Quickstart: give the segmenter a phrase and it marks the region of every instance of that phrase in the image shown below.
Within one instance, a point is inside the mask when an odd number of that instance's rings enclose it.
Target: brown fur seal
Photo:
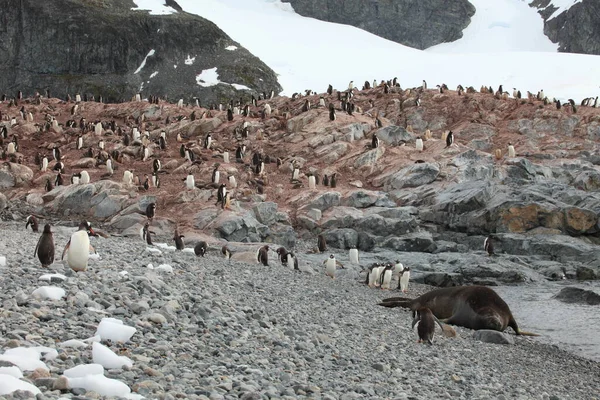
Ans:
[[[387,307],[400,307],[409,308],[413,311],[426,307],[432,311],[433,315],[446,323],[465,327],[473,330],[488,329],[502,332],[508,327],[512,328],[517,335],[539,336],[532,333],[520,331],[516,322],[508,306],[495,291],[487,287],[481,286],[459,286],[432,290],[415,299],[410,299],[399,297],[385,299],[379,305]]]

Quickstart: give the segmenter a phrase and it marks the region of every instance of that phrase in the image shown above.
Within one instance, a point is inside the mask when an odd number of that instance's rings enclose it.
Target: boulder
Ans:
[[[579,303],[593,305],[600,305],[600,295],[592,291],[573,287],[565,287],[557,294],[553,297],[557,299],[566,303]]]
[[[315,208],[324,211],[332,207],[338,206],[340,205],[341,193],[339,192],[327,192],[320,194],[311,201],[304,207],[310,209]]]
[[[367,167],[371,167],[375,166],[378,160],[383,156],[385,152],[385,148],[381,146],[376,148],[368,151],[364,153],[357,157],[354,163],[354,167],[357,168]]]
[[[3,210],[7,209],[9,204],[7,197],[2,193],[0,193],[0,212]]]
[[[596,191],[600,190],[600,172],[593,170],[587,170],[589,171],[584,171],[577,175],[573,182],[573,186],[581,190],[590,191]]]
[[[315,109],[310,111],[306,112],[292,118],[287,121],[287,128],[288,132],[293,133],[299,132],[306,126],[311,123],[318,117],[318,113]]]
[[[3,164],[0,168],[0,189],[10,188],[21,185],[32,180],[34,175],[32,170],[28,167],[22,164],[12,163],[8,162]]]
[[[213,228],[219,233],[221,237],[229,241],[248,242],[261,242],[270,235],[270,230],[266,225],[262,224],[250,215],[240,216],[242,215],[229,214],[225,215],[221,214],[214,222]]]
[[[415,135],[405,130],[405,128],[393,125],[391,125],[378,129],[376,132],[377,137],[383,142],[389,145],[397,146],[403,143],[411,142],[415,140]]]
[[[586,233],[594,233],[597,229],[598,216],[595,212],[577,207],[570,207],[565,210],[565,224],[566,232],[572,235],[580,235]]]
[[[600,273],[589,267],[582,266],[578,266],[576,270],[576,278],[583,281],[588,280],[595,280],[600,278]]]
[[[96,164],[96,158],[84,157],[71,163],[71,168],[75,168],[88,169],[94,168]]]
[[[146,217],[144,215],[133,213],[125,215],[118,215],[112,218],[109,223],[112,228],[117,230],[122,231],[137,225],[142,225],[146,221]]]
[[[70,185],[65,187],[56,197],[52,202],[51,206],[54,211],[63,213],[63,215],[75,214],[80,215],[89,215],[92,204],[92,199],[96,193],[96,189],[94,184],[81,184],[79,185]]]
[[[324,236],[329,247],[341,249],[348,249],[353,247],[357,247],[358,241],[358,234],[356,230],[347,228],[343,228],[341,229],[334,229],[324,232]]]
[[[384,190],[387,191],[404,188],[417,187],[428,184],[436,180],[436,179],[440,173],[440,169],[437,165],[430,163],[420,163],[418,164],[413,164],[391,175],[384,184]]]
[[[315,151],[315,155],[321,159],[325,163],[332,163],[337,161],[349,151],[350,145],[345,142],[335,142],[330,144],[320,147]]]
[[[270,227],[269,234],[266,238],[266,241],[272,243],[276,243],[283,246],[288,249],[291,249],[295,247],[297,239],[297,235],[295,231],[291,226],[279,224],[276,224]]]
[[[382,194],[381,192],[377,192],[365,190],[357,190],[350,192],[347,196],[343,198],[341,203],[343,206],[359,208],[366,208],[375,205],[375,204]]]
[[[436,245],[430,232],[415,232],[410,234],[398,237],[394,236],[387,239],[381,244],[382,247],[404,252],[418,252],[431,253],[436,250]]]
[[[419,280],[415,279],[417,282],[437,287],[446,287],[461,286],[464,284],[464,280],[462,274],[456,273],[433,272],[424,274]]]
[[[364,138],[365,134],[369,132],[371,128],[370,124],[364,123],[353,123],[340,128],[339,127],[340,132],[346,136],[351,137],[353,141],[360,140]]]
[[[497,344],[514,344],[514,339],[508,334],[498,331],[485,329],[481,329],[473,333],[473,339],[488,343]]]
[[[91,202],[92,208],[91,210],[95,218],[107,218],[111,217],[115,215],[121,211],[124,205],[126,205],[129,200],[129,196],[123,195],[109,195],[108,192],[102,192],[97,195],[93,197]]]
[[[276,216],[278,205],[273,202],[263,202],[258,204],[254,206],[252,210],[257,220],[261,223],[268,226],[276,222]]]
[[[218,118],[211,118],[209,119],[201,119],[191,122],[187,128],[189,136],[195,136],[193,137],[203,136],[220,126],[224,122]]]

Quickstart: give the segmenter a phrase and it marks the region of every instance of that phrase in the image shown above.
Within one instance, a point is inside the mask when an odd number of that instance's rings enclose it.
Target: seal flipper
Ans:
[[[392,297],[394,298],[389,298],[385,299],[380,303],[378,303],[378,305],[390,308],[400,307],[407,308],[411,308],[412,306],[413,300],[411,299],[400,297]]]
[[[522,331],[519,329],[517,324],[513,317],[511,316],[508,326],[512,328],[514,330],[515,334],[515,335],[532,336],[540,336],[540,335],[535,333],[524,331]]]

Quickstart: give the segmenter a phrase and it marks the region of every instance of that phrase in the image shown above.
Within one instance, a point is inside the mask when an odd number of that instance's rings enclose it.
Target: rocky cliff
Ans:
[[[475,7],[466,0],[455,0],[451,1],[439,0],[402,0],[384,1],[372,0],[368,1],[356,0],[283,0],[290,3],[298,14],[326,21],[351,25],[385,38],[415,48],[424,49],[440,43],[455,41],[462,37],[462,30],[467,27],[470,22],[470,18],[475,12]]]
[[[49,88],[51,95],[64,97],[67,93],[101,97],[106,101],[119,101],[130,98],[135,94],[166,96],[171,100],[182,98],[187,102],[197,96],[201,102],[210,102],[237,97],[237,90],[230,84],[238,84],[260,92],[281,91],[275,73],[267,66],[230,38],[213,23],[200,17],[175,10],[177,2],[171,1],[174,13],[166,15],[153,15],[143,10],[131,10],[137,6],[130,0],[58,0],[41,2],[33,0],[0,0],[1,13],[0,18],[0,90],[12,96],[19,90],[30,96],[37,91],[43,94]],[[210,81],[197,81],[198,74],[215,67],[220,85]]]
[[[530,5],[537,8],[540,14],[544,19],[544,33],[554,42],[559,44],[559,51],[564,52],[590,54],[600,55],[600,3],[596,1],[586,0],[577,3],[567,10],[553,17],[554,12],[559,8],[552,4],[552,0],[535,0]]]

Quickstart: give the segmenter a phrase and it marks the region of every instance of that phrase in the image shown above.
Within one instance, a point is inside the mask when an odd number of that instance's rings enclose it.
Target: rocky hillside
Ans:
[[[576,3],[570,8],[551,19],[548,18],[558,9],[553,5],[551,0],[535,0],[530,4],[538,9],[545,21],[544,28],[544,33],[554,42],[560,44],[559,51],[564,52],[590,54],[600,55],[600,3],[593,1],[585,1]]]
[[[398,0],[381,2],[377,1],[345,0],[282,0],[290,3],[298,14],[326,21],[351,25],[385,38],[414,48],[423,49],[445,42],[451,42],[461,38],[463,29],[467,27],[470,22],[470,18],[475,12],[475,7],[466,0],[447,1],[441,0]]]
[[[174,101],[183,97],[187,103],[194,97],[211,102],[237,96],[238,91],[230,84],[239,84],[259,92],[281,91],[275,73],[267,66],[230,38],[213,23],[200,17],[175,10],[178,6],[172,2],[174,13],[166,15],[150,15],[148,11],[131,9],[137,6],[130,0],[60,0],[45,2],[30,0],[0,0],[1,15],[0,46],[3,55],[0,60],[0,88],[11,97],[19,90],[29,96],[37,92],[44,94],[48,88],[51,95],[62,98],[79,93],[83,96],[113,102],[131,98],[132,93],[140,92],[147,95],[165,96]],[[217,67],[218,80],[225,83],[202,87],[196,80],[201,71]]]
[[[485,93],[392,88],[388,94],[381,87],[353,92],[354,114],[342,112],[338,93],[292,98],[278,97],[249,106],[248,117],[236,113],[230,122],[225,111],[142,102],[118,104],[80,103],[72,116],[73,103],[44,98],[39,106],[29,99],[14,107],[5,102],[0,105],[7,132],[4,149],[13,136],[18,138],[19,149],[1,166],[0,185],[9,199],[4,218],[21,219],[31,212],[50,218],[74,220],[84,217],[105,225],[109,231],[136,237],[146,218],[142,213],[150,201],[159,204],[152,228],[162,240],[171,240],[176,225],[189,242],[202,238],[219,247],[226,242],[267,242],[311,251],[317,234],[322,232],[331,248],[346,249],[354,246],[371,254],[363,260],[382,261],[400,257],[416,267],[420,281],[440,286],[464,283],[490,284],[559,278],[596,279],[600,276],[599,244],[600,180],[598,145],[600,138],[600,114],[597,108],[544,105],[544,101],[511,98]],[[63,151],[65,185],[46,193],[44,183],[55,180],[56,172],[42,172],[34,160],[37,153],[51,158],[55,145]],[[211,173],[217,167],[231,195],[233,203],[223,210],[216,202],[217,183],[211,183]],[[144,176],[152,174],[154,158],[161,160],[160,187],[143,188]],[[91,175],[91,184],[69,185],[70,175],[85,169]],[[488,257],[482,250],[483,239],[493,233],[497,257]],[[140,184],[121,183],[125,169],[140,177]],[[320,254],[308,254],[302,263],[315,266],[323,262]],[[266,166],[258,175],[251,159],[260,154]],[[85,118],[89,123],[83,127],[66,127],[67,120]],[[323,186],[324,176],[336,175],[336,187]],[[195,189],[184,189],[187,174],[195,176]],[[247,150],[242,159],[236,162],[236,147],[246,144]],[[180,156],[182,146],[195,155],[194,163]],[[448,148],[443,138],[451,129],[456,141]],[[310,173],[320,178],[314,190],[307,185]],[[112,156],[115,174],[107,175],[105,164]],[[156,143],[163,130],[167,139],[164,151]],[[329,119],[328,104],[338,109],[335,121]],[[134,127],[143,134],[136,143],[131,138]],[[203,147],[207,133],[213,137],[210,150]],[[418,137],[424,140],[424,151],[414,148]],[[292,180],[292,164],[299,169],[298,180]],[[507,155],[509,142],[515,146],[516,156]],[[83,149],[75,149],[78,135],[83,137]],[[372,149],[372,138],[377,135],[381,145]],[[144,142],[150,153],[142,160]],[[272,114],[263,111],[268,103]],[[102,140],[106,151],[98,150]],[[321,95],[326,106],[318,105]],[[25,120],[19,115],[23,105]]]

